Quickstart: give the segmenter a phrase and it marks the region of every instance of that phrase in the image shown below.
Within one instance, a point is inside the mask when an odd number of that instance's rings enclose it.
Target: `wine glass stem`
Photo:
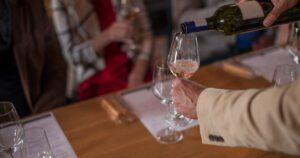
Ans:
[[[169,111],[171,112],[169,112],[173,117],[178,118],[182,115],[178,113],[177,112],[174,106],[172,100],[169,104]],[[173,98],[172,99],[173,101]]]
[[[299,57],[297,56],[294,57],[294,62],[299,65],[300,64],[299,61]]]
[[[169,133],[174,131],[171,121],[172,121],[172,115],[171,106],[171,102],[169,101],[165,101],[164,104],[166,108],[166,110],[165,123],[168,130],[166,131],[170,132],[167,134],[171,134],[172,133]]]

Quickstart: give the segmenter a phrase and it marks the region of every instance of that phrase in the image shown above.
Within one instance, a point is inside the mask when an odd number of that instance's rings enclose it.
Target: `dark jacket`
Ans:
[[[58,41],[55,34],[52,24],[47,16],[45,8],[42,0],[11,0],[12,21],[13,37],[13,46],[17,65],[24,93],[30,109],[33,113],[39,112],[51,109],[55,107],[63,105],[65,100],[66,74],[66,65],[63,58]]]

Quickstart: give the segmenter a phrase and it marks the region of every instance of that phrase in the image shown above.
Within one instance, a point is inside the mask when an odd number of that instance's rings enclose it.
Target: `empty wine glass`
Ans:
[[[138,17],[141,11],[141,9],[140,9],[137,1],[135,0],[118,0],[117,3],[118,4],[116,8],[117,8],[117,16],[118,20],[122,21],[123,20],[128,20],[134,22]],[[134,53],[139,47],[139,46],[134,39],[134,37],[131,39],[127,40],[125,45],[123,47],[124,50],[132,56]]]
[[[13,158],[14,153],[21,149],[23,144],[23,140],[24,132],[23,126],[15,109],[13,104],[9,102],[0,102],[0,151],[1,157],[9,157]]]
[[[297,79],[297,78],[300,74],[300,69],[299,65],[292,64],[294,65],[281,65],[277,66],[276,70],[275,70],[273,78],[273,82],[275,87],[279,87],[284,86],[291,83]]]
[[[172,102],[171,92],[172,86],[172,82],[175,78],[172,74],[166,63],[161,62],[157,62],[154,72],[153,77],[153,83],[152,90],[155,96],[160,99],[162,104],[166,107],[167,111],[166,120],[166,128],[163,129],[158,132],[156,136],[157,140],[162,143],[167,144],[175,143],[183,139],[183,136],[181,132],[174,129],[169,121],[170,111],[170,106]]]
[[[295,64],[300,64],[300,47],[299,49],[300,43],[300,26],[299,22],[296,22],[289,25],[289,27],[288,40],[285,48],[292,57]]]
[[[44,129],[42,128],[37,127],[33,127],[25,130],[24,149],[24,153],[25,157],[23,158],[52,158],[54,157],[51,149],[47,135]]]
[[[198,50],[198,44],[197,37],[194,35],[190,34],[186,34],[176,33],[173,39],[168,57],[168,65],[172,73],[177,77],[188,79],[193,76],[193,75],[198,69],[200,65],[200,58]],[[179,127],[184,127],[188,125],[191,121],[191,119],[187,118],[182,115],[178,114],[175,109],[174,112],[174,120]]]

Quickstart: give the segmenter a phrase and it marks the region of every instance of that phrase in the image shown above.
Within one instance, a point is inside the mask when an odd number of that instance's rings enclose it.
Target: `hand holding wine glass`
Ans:
[[[103,33],[108,35],[107,36],[108,42],[125,42],[132,37],[133,33],[133,28],[130,23],[129,21],[116,21],[118,22],[115,22]]]
[[[198,44],[197,37],[193,35],[189,34],[183,34],[177,33],[174,38],[172,42],[170,51],[168,57],[168,65],[173,74],[177,77],[185,79],[188,79],[193,76],[194,73],[198,70],[200,63],[200,58],[198,50]],[[175,109],[174,110],[174,123],[175,121],[178,126],[184,127],[188,125],[192,121],[188,118],[187,118],[180,114],[179,115]]]
[[[119,4],[117,8],[118,17],[118,21],[128,21],[132,23],[134,23],[138,17],[141,11],[138,5],[137,4],[136,0],[118,0]],[[124,45],[124,48],[126,52],[133,54],[138,48],[138,46],[135,40],[135,39],[134,35],[132,38],[128,39],[125,41],[126,45]]]
[[[202,91],[204,91],[206,87],[192,81],[177,78],[173,83],[173,88],[171,92],[171,93],[173,97],[173,103],[179,113],[182,114],[187,117],[193,119],[197,119],[197,104],[198,98]]]

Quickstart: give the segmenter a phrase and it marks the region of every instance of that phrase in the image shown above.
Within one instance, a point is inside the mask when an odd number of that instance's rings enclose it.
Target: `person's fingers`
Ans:
[[[274,3],[274,7],[273,9],[268,15],[264,21],[263,25],[267,27],[272,25],[281,14],[285,11],[298,4],[299,2],[299,0],[272,0],[273,5]]]
[[[133,30],[130,26],[129,28],[126,28],[126,37],[128,38],[132,38],[133,36]]]
[[[123,25],[119,27],[118,30],[122,30],[123,32],[123,34],[122,34],[124,38],[128,38],[132,37],[133,33],[133,28],[132,30],[131,26],[127,25]]]
[[[180,107],[176,107],[176,112],[182,115],[186,115],[185,110],[184,108],[183,110],[183,108],[179,106]]]
[[[114,35],[113,39],[116,41],[125,42],[132,37],[133,33],[133,27],[131,23],[127,21],[121,21],[117,22],[112,25],[111,32],[114,32],[111,34],[115,34]]]
[[[129,29],[127,25],[127,24],[119,22],[117,23],[115,23],[112,27],[112,31],[124,30],[128,30]]]
[[[120,29],[116,31],[116,36],[121,40],[123,40],[126,35],[126,30],[122,29]]]
[[[114,26],[115,26],[115,27],[120,29],[121,28],[125,29],[126,28],[127,29],[132,28],[132,23],[128,21],[122,21],[120,22],[116,22]]]
[[[235,3],[241,3],[246,1],[248,0],[235,0]]]
[[[268,14],[263,23],[264,26],[267,27],[271,26],[276,20],[284,10],[284,9],[276,5],[277,6],[274,6],[273,10]]]
[[[173,85],[172,83],[173,88],[177,88],[179,85],[181,83],[179,78],[177,78],[173,80]]]
[[[173,100],[173,104],[175,108],[176,109],[182,107],[181,100],[179,98],[181,97],[179,95],[175,95],[177,99],[175,99]]]
[[[122,24],[119,24],[115,25],[113,29],[116,30],[128,30],[129,29],[127,25]]]
[[[274,5],[274,7],[270,13],[268,14],[263,23],[264,26],[267,27],[271,26],[277,19],[285,10],[289,9],[289,7],[288,2],[279,0],[273,0],[272,2]]]
[[[171,90],[171,94],[174,99],[175,102],[177,99],[178,93],[176,89],[172,88]]]
[[[127,40],[126,35],[126,30],[120,29],[115,29],[117,30],[113,30],[112,33],[112,39],[115,41],[123,42]]]
[[[180,80],[176,78],[176,79],[173,80],[172,84],[171,95],[173,96],[174,100],[178,100],[177,99],[179,95],[178,93],[181,91],[179,89],[182,87],[178,84],[180,84]]]
[[[179,103],[178,99],[174,99],[173,104],[176,110],[178,107],[180,107],[180,101]]]

